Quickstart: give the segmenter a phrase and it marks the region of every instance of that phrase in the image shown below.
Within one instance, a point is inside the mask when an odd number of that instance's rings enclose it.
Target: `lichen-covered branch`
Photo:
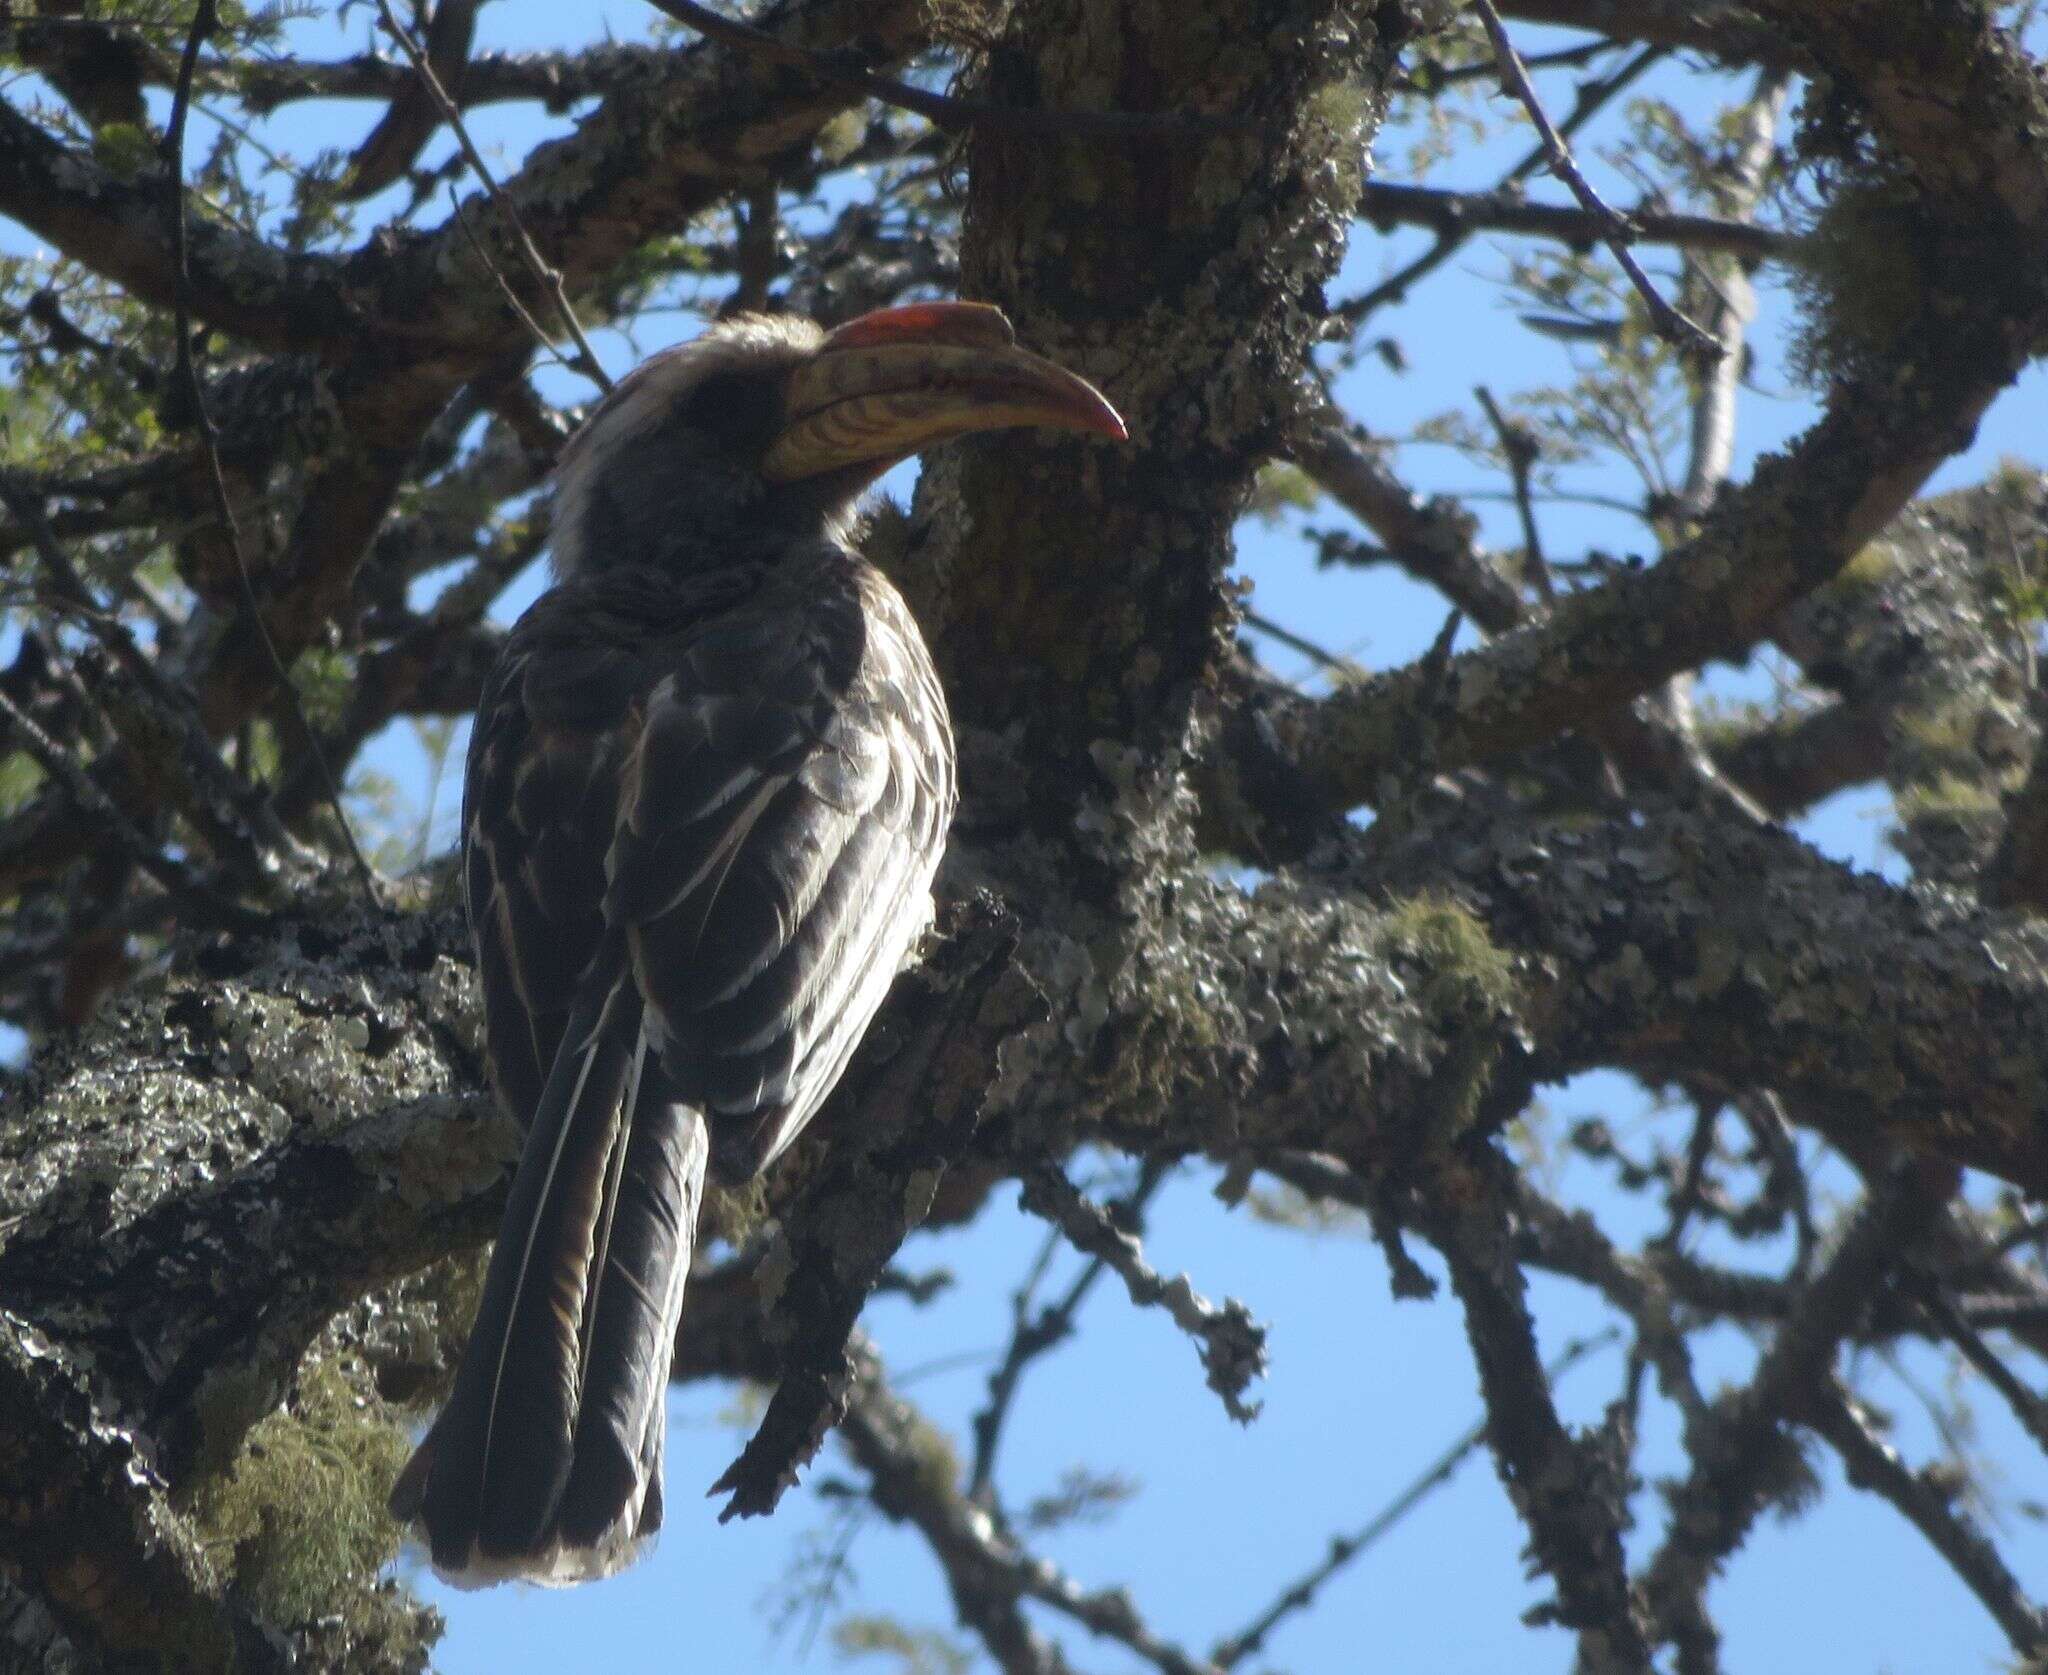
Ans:
[[[1497,1207],[1483,1197],[1448,1212],[1432,1233],[1445,1256],[1461,1304],[1488,1414],[1487,1432],[1504,1485],[1530,1531],[1533,1553],[1557,1587],[1557,1602],[1543,1611],[1579,1636],[1579,1666],[1591,1675],[1630,1671],[1645,1675],[1653,1668],[1644,1613],[1630,1586],[1621,1545],[1626,1504],[1612,1437],[1571,1434],[1552,1405],[1523,1291],[1522,1275],[1511,1256]]]

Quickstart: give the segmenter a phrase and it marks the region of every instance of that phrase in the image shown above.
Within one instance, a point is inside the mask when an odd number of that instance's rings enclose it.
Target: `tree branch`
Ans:
[[[1491,230],[1542,236],[1580,249],[1614,234],[1616,229],[1581,207],[1529,203],[1512,191],[1462,192],[1397,182],[1368,181],[1361,190],[1360,213],[1382,231],[1396,225],[1417,225],[1447,237]],[[1620,235],[1631,243],[1668,244],[1692,251],[1724,253],[1751,262],[1781,259],[1798,247],[1797,236],[1743,221],[1638,208],[1618,216]]]
[[[1850,1482],[1887,1500],[1919,1530],[1998,1623],[2020,1658],[2038,1660],[2048,1648],[2048,1613],[2029,1600],[2020,1581],[2005,1564],[1992,1540],[1956,1501],[1952,1491],[1911,1470],[1877,1434],[1850,1394],[1833,1381],[1807,1401],[1806,1420],[1840,1455]]]
[[[1490,39],[1503,84],[1522,103],[1543,142],[1551,170],[1566,184],[1644,303],[1655,331],[1689,360],[1705,365],[1720,358],[1721,349],[1713,338],[1660,294],[1632,253],[1633,234],[1622,219],[1599,197],[1576,164],[1566,140],[1551,122],[1491,0],[1472,0]]]
[[[80,149],[64,145],[11,106],[0,101],[0,211],[84,266],[113,280],[144,301],[168,310],[177,304],[179,269],[170,207],[162,179],[117,177]],[[362,297],[357,294],[347,259],[327,255],[285,253],[223,222],[204,216],[191,225],[189,253],[197,317],[261,347],[280,350],[313,350],[340,342],[369,324]]]

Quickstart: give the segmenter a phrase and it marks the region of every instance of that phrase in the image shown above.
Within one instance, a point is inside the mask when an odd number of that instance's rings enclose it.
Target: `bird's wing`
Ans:
[[[808,586],[765,585],[759,570],[716,574],[688,583],[611,570],[546,594],[515,629],[478,712],[465,795],[466,880],[485,996],[489,1055],[502,1097],[532,1130],[454,1394],[392,1497],[402,1517],[423,1516],[444,1571],[564,1578],[607,1570],[659,1519],[660,1404],[705,1161],[705,1119],[715,1165],[728,1177],[749,1174],[786,1145],[831,1089],[922,923],[953,797],[951,746],[942,697],[908,612],[885,582],[843,559],[807,570]]]
[[[757,573],[713,573],[687,585],[615,570],[554,590],[520,622],[480,707],[471,746],[465,805],[466,880],[485,996],[490,1061],[509,1109],[527,1121],[545,1084],[562,1032],[609,925],[625,932],[654,1050],[673,1096],[704,1108],[714,1128],[714,1166],[726,1177],[751,1174],[784,1148],[828,1094],[928,914],[928,891],[954,803],[953,763],[944,699],[913,621],[891,586],[860,566],[828,563],[807,569],[815,586],[762,586]]]
[[[616,818],[618,775],[637,721],[632,660],[606,657],[600,648],[552,643],[522,623],[491,678],[474,721],[465,786],[464,863],[468,907],[484,993],[488,1059],[502,1100],[521,1124],[530,1122],[603,928],[604,856]],[[575,703],[546,701],[574,693]],[[529,687],[544,701],[530,703]]]
[[[704,1110],[711,1122],[713,1168],[728,1180],[752,1174],[788,1145],[829,1093],[929,913],[929,888],[953,805],[952,747],[943,698],[914,625],[893,589],[870,571],[831,563],[810,572],[815,584],[730,612],[687,641],[652,692],[623,780],[605,918],[630,929],[628,944],[653,1046],[674,1095]]]

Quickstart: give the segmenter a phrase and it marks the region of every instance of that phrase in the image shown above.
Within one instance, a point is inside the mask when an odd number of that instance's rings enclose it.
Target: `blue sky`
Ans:
[[[1155,1629],[1198,1652],[1241,1625],[1322,1552],[1330,1535],[1359,1526],[1478,1415],[1473,1375],[1455,1302],[1393,1303],[1379,1252],[1356,1234],[1282,1232],[1216,1202],[1214,1170],[1190,1168],[1162,1196],[1148,1245],[1155,1265],[1243,1299],[1270,1328],[1272,1367],[1259,1420],[1238,1428],[1203,1386],[1193,1350],[1157,1312],[1134,1312],[1111,1283],[1089,1299],[1078,1339],[1030,1373],[1011,1426],[1002,1481],[1012,1504],[1048,1491],[1075,1465],[1126,1474],[1138,1489],[1112,1520],[1047,1536],[1042,1549],[1088,1587],[1125,1583]],[[720,1526],[697,1490],[717,1478],[743,1439],[735,1391],[690,1387],[672,1400],[667,1529],[653,1558],[624,1577],[564,1593],[513,1589],[458,1596],[418,1578],[452,1623],[435,1662],[448,1673],[603,1667],[818,1670],[838,1662],[828,1636],[775,1625],[769,1606],[807,1542],[838,1538],[832,1507],[799,1490],[773,1520]],[[1823,1459],[1829,1493],[1797,1524],[1766,1523],[1712,1594],[1731,1670],[1945,1675],[1999,1667],[2005,1642],[1975,1602],[1888,1508],[1844,1488]],[[1479,1456],[1278,1635],[1253,1669],[1561,1672],[1570,1665],[1570,1637],[1519,1622],[1548,1589],[1525,1573],[1522,1533],[1484,1455]],[[1381,435],[1400,436],[1485,381],[1501,394],[1570,377],[1571,352],[1520,327],[1494,287],[1509,243],[1483,239],[1373,327],[1399,336],[1408,368],[1397,375],[1373,358],[1339,382],[1340,401]],[[951,1269],[958,1283],[925,1309],[884,1298],[867,1316],[902,1389],[962,1436],[1005,1337],[1009,1295],[1044,1237],[1004,1189],[974,1229],[913,1242],[906,1264]],[[1374,668],[1406,662],[1426,648],[1443,621],[1442,601],[1387,570],[1317,572],[1294,519],[1242,529],[1240,555],[1258,610]],[[869,1516],[850,1545],[851,1607],[950,1632],[952,1607],[923,1544]],[[1764,281],[1757,390],[1744,391],[1738,469],[1802,429],[1815,410],[1781,372],[1779,346],[1794,317],[1781,288]],[[536,48],[644,34],[651,11],[624,0],[574,11],[533,0],[508,0],[483,11],[479,46]],[[2013,1509],[2026,1497],[2048,1502],[2048,1473],[1993,1399],[1978,1400],[1979,1449],[2009,1466],[1995,1522],[2021,1575],[2048,1576],[2048,1533]],[[1970,452],[1943,469],[1937,487],[1973,481],[2003,455],[2044,461],[2048,381],[2038,368],[1991,412]],[[1837,797],[1800,828],[1829,854],[1898,876],[1877,792]],[[1558,504],[1541,514],[1552,553],[1646,550],[1642,528],[1608,511]],[[258,127],[264,139],[298,153],[356,141],[376,116],[371,106],[297,107]],[[1629,1137],[1656,1121],[1635,1084],[1602,1074],[1547,1093],[1555,1120],[1598,1111]],[[1547,1354],[1611,1323],[1585,1291],[1538,1277],[1533,1286]],[[1333,295],[1349,295],[1412,254],[1427,235],[1360,230]],[[1436,446],[1402,448],[1397,465],[1424,492],[1498,488],[1479,468]],[[1431,178],[1438,186],[1487,185],[1527,143],[1526,127],[1456,152]],[[477,114],[476,137],[507,166],[561,123],[503,106]],[[1589,1357],[1559,1387],[1569,1417],[1593,1421],[1618,1384],[1618,1352]],[[1641,1207],[1617,1199],[1585,1164],[1562,1164],[1557,1185],[1628,1233]],[[379,743],[373,759],[416,804],[426,800],[422,757],[401,729]],[[304,26],[308,51],[352,50],[368,42],[370,7]],[[1876,1370],[1871,1387],[1899,1406],[1901,1447],[1925,1459],[1932,1435],[1894,1372]],[[1746,1339],[1721,1331],[1701,1348],[1704,1381],[1740,1378],[1753,1357]],[[1670,70],[1643,83],[1698,108],[1744,87]],[[1645,1471],[1675,1470],[1680,1461],[1669,1413],[1653,1403]],[[1140,1667],[1114,1647],[1065,1634],[1079,1667],[1110,1672]],[[1625,205],[1634,196],[1598,158],[1611,122],[1580,145],[1595,180]],[[1510,506],[1476,502],[1489,540],[1518,543]],[[696,329],[687,316],[648,321],[641,352]],[[1708,690],[1738,696],[1761,687],[1756,670],[1716,672]],[[454,836],[453,783],[436,801],[435,848]],[[1634,494],[1613,468],[1586,467],[1582,487]],[[808,1479],[856,1476],[829,1444]],[[599,343],[616,372],[635,356],[613,333]],[[1654,1499],[1644,1496],[1635,1551],[1655,1536]],[[542,378],[558,399],[588,393],[563,373]],[[1923,1354],[1904,1370],[1939,1386],[1943,1369]],[[1529,29],[1517,35],[1532,52],[1567,38]],[[504,602],[515,611],[539,584],[530,576]],[[1538,181],[1531,196],[1563,201],[1555,183]],[[1396,166],[1405,147],[1390,135],[1381,154]],[[1342,523],[1326,506],[1305,521]]]

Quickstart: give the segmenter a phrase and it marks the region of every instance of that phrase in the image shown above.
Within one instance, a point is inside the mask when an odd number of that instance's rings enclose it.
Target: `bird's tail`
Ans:
[[[642,1004],[621,948],[609,947],[594,961],[538,1102],[451,1398],[397,1480],[390,1502],[395,1517],[422,1525],[437,1573],[461,1586],[512,1578],[562,1584],[610,1574],[661,1524],[665,1395],[709,1147],[702,1115],[663,1097],[660,1072],[650,1065]]]

